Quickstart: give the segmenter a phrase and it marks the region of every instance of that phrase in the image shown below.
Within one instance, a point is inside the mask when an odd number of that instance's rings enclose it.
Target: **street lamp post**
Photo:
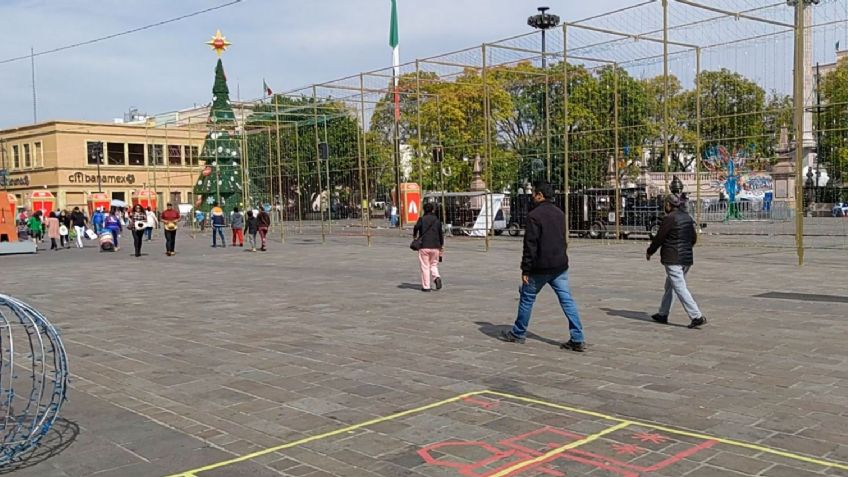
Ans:
[[[556,15],[546,13],[550,7],[542,6],[538,8],[539,14],[531,16],[527,20],[528,25],[536,29],[541,30],[542,50],[542,68],[546,69],[546,30],[557,27],[560,23],[560,17]]]
[[[528,25],[536,29],[541,30],[542,56],[542,69],[545,74],[545,91],[542,108],[545,123],[545,153],[547,165],[547,179],[550,183],[552,172],[550,134],[549,80],[547,68],[546,47],[546,30],[557,27],[560,22],[559,16],[547,13],[548,8],[547,6],[538,7],[539,14],[528,17]],[[565,58],[565,52],[563,52],[563,58]]]

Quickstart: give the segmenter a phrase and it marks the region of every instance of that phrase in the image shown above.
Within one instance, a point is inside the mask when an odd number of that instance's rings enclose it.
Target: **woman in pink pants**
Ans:
[[[413,237],[421,239],[422,246],[419,250],[419,258],[422,292],[431,292],[431,276],[434,282],[436,290],[442,289],[442,281],[439,273],[438,266],[444,245],[444,236],[441,222],[434,212],[435,208],[433,203],[426,203],[423,208],[424,214],[417,222],[413,231]]]

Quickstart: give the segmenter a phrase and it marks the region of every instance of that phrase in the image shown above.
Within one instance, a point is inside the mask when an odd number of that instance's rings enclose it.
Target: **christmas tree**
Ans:
[[[195,198],[195,207],[208,212],[216,201],[225,210],[239,205],[242,193],[240,140],[235,137],[236,119],[230,101],[227,83],[221,59],[218,59],[213,88],[213,100],[207,122],[208,130],[200,156],[205,165],[194,188]]]

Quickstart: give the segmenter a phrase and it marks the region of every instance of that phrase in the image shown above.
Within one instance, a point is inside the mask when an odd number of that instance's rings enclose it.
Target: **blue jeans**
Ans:
[[[146,227],[144,230],[145,235],[147,239],[147,240],[151,240],[152,238],[153,227]]]
[[[216,239],[218,235],[220,235],[222,247],[226,245],[223,231],[224,227],[222,226],[215,226],[214,225],[213,230],[212,239],[213,237],[212,245],[215,246],[217,245]]]
[[[524,337],[527,332],[533,305],[540,290],[547,284],[551,286],[558,298],[563,311],[568,321],[571,341],[580,343],[584,342],[583,330],[576,303],[572,297],[568,280],[568,271],[557,274],[543,274],[529,275],[529,284],[523,284],[520,289],[520,299],[516,321],[512,329],[512,334],[517,337]]]
[[[676,294],[690,319],[694,320],[703,317],[697,304],[687,288],[685,277],[691,266],[671,265],[665,266],[667,276],[663,295],[659,311],[659,315],[668,316]]]

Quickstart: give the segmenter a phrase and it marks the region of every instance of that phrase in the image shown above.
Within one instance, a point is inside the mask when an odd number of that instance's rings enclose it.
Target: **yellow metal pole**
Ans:
[[[569,106],[568,69],[568,57],[567,48],[568,28],[566,24],[563,24],[563,58],[562,62],[563,78],[563,110],[564,118],[563,147],[564,151],[563,162],[563,187],[565,214],[566,218],[565,223],[565,241],[567,242],[569,236],[571,215],[570,209],[569,172]]]
[[[370,248],[372,242],[371,237],[371,232],[370,221],[371,217],[370,208],[370,190],[368,174],[367,136],[365,129],[366,125],[366,118],[364,92],[364,75],[360,72],[360,105],[363,134],[362,144],[364,172],[365,198],[365,209],[363,212],[366,216],[366,227],[367,241]]]
[[[805,48],[804,38],[805,6],[803,0],[796,3],[795,17],[794,74],[794,86],[793,90],[794,102],[795,144],[795,189],[796,249],[799,267],[804,264],[804,228],[803,217],[804,213],[803,186],[803,176],[802,172],[803,166],[804,107],[804,77],[807,65],[804,64]]]
[[[485,223],[486,228],[485,233],[485,250],[489,252],[490,246],[490,229],[493,229],[491,222],[494,218],[492,214],[493,204],[491,176],[492,161],[491,152],[490,121],[490,103],[487,70],[487,61],[486,57],[487,51],[486,44],[482,44],[482,78],[484,90],[484,129],[485,145],[487,186],[484,198],[487,202],[486,206]]]
[[[278,198],[280,206],[280,236],[281,242],[285,243],[285,231],[284,216],[286,207],[283,203],[282,173],[281,160],[281,142],[280,135],[279,112],[279,108],[278,95],[274,95],[275,113],[276,137],[277,140],[276,149],[277,168],[278,188]]]
[[[298,233],[302,235],[302,202],[301,171],[300,163],[299,142],[299,132],[298,123],[294,122],[295,130],[295,141],[296,151],[295,155],[296,161],[297,189],[297,198],[298,220]]]
[[[613,157],[614,167],[613,171],[615,179],[614,185],[615,189],[615,228],[616,240],[621,240],[621,186],[619,164],[619,104],[620,100],[619,83],[619,71],[618,64],[614,62],[613,67],[614,99],[614,152]]]
[[[662,132],[663,136],[664,164],[664,187],[667,194],[669,191],[669,112],[668,98],[670,86],[669,83],[669,73],[668,42],[669,36],[668,13],[669,7],[668,0],[662,0],[663,16],[663,125]]]
[[[319,214],[321,222],[321,231],[322,243],[325,243],[326,237],[323,209],[323,195],[321,173],[321,163],[319,143],[319,135],[317,123],[317,86],[313,84],[313,126],[315,138],[316,165],[317,169],[318,189]]]
[[[701,149],[702,145],[701,140],[701,129],[702,125],[701,110],[701,83],[700,79],[701,73],[701,49],[696,47],[696,75],[695,79],[696,95],[696,139],[695,143],[696,151],[696,219],[698,230],[700,230],[702,208],[701,203]]]

